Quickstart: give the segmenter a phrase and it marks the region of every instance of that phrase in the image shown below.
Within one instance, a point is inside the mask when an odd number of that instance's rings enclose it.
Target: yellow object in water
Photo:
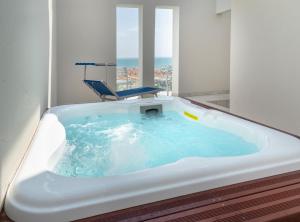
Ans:
[[[187,117],[196,121],[200,120],[199,119],[198,117],[188,112],[184,112],[184,115]]]

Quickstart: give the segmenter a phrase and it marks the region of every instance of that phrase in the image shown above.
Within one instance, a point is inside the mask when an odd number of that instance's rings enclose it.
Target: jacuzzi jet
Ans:
[[[150,115],[157,115],[162,113],[162,104],[157,104],[159,105],[152,105],[140,106],[140,112],[141,114]]]

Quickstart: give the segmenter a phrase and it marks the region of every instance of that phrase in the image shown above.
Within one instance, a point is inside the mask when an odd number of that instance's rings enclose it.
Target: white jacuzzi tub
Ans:
[[[75,220],[144,204],[233,184],[283,173],[300,169],[300,141],[296,138],[268,128],[219,112],[198,107],[183,99],[172,98],[161,98],[104,103],[64,106],[51,109],[43,117],[29,151],[8,192],[5,204],[5,210],[9,217],[18,222],[58,222]],[[164,110],[175,110],[179,112],[188,112],[198,117],[206,126],[218,128],[235,134],[255,143],[259,148],[259,152],[249,155],[230,157],[206,158],[195,157],[182,159],[176,162],[162,166],[124,175],[99,178],[78,178],[61,176],[53,172],[53,167],[62,154],[63,147],[66,139],[65,129],[57,117],[67,118],[81,114],[119,112],[138,112],[140,105],[163,104]]]

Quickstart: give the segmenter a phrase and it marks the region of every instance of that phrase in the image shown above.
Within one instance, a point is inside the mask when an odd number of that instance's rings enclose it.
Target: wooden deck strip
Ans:
[[[0,213],[0,222],[12,222],[5,213],[3,209]]]
[[[120,221],[133,222],[141,221],[154,222],[173,221],[171,222],[184,221],[192,222],[195,221],[230,221],[232,216],[235,221],[239,221],[243,218],[247,217],[251,220],[255,219],[252,214],[257,212],[256,216],[270,218],[266,221],[270,221],[271,209],[281,209],[282,215],[291,208],[285,206],[290,206],[292,209],[300,200],[300,182],[294,178],[300,178],[300,171],[289,173],[234,185],[202,192],[155,203],[136,207],[81,220],[77,222],[108,222],[112,221],[116,222]],[[278,216],[278,210],[272,213]],[[224,218],[225,215],[230,216]],[[279,219],[275,217],[274,219]]]
[[[112,213],[102,215],[101,221],[121,221],[127,219],[130,221],[142,221],[175,213],[209,205],[222,202],[233,199],[245,196],[253,195],[259,193],[284,187],[296,184],[300,184],[300,171],[277,176],[256,180],[215,189],[207,191],[171,199],[141,206],[135,207],[128,209],[119,211]]]
[[[78,222],[137,222],[141,221],[152,222],[194,222],[198,221],[209,222],[238,222],[242,221],[257,222],[263,222],[267,221],[278,222],[282,221],[291,222],[295,222],[300,221],[300,171],[296,171],[266,178],[246,182],[188,195],[144,205],[118,211],[76,221]],[[3,212],[0,215],[0,221],[6,222],[10,221]],[[191,101],[195,104],[210,109],[215,109],[197,102]],[[298,138],[298,136],[282,131],[283,132]],[[249,121],[254,122],[249,119],[245,119]],[[265,126],[264,124],[256,123]],[[230,113],[230,115],[237,116]]]
[[[287,202],[296,200],[300,200],[300,184],[269,191],[239,198],[210,205],[189,210],[152,220],[149,220],[149,222],[156,222],[169,221],[176,222],[181,220],[188,221],[210,221],[211,219],[215,220],[216,218],[224,220],[225,219],[242,215],[254,212],[260,210],[264,208],[274,207],[274,205]]]

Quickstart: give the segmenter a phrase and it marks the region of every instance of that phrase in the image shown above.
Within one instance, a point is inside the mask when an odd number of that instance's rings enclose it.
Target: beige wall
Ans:
[[[109,0],[59,0],[56,7],[57,19],[57,69],[58,77],[57,81],[58,103],[59,105],[63,104],[78,103],[97,101],[99,99],[82,83],[83,75],[83,69],[80,67],[75,67],[74,63],[81,61],[114,62],[116,47],[114,43],[115,37],[110,33],[114,33],[115,27],[113,26],[115,19],[113,15],[114,11]],[[104,79],[104,71],[100,69],[89,70],[89,78]],[[109,82],[112,84],[113,80]]]
[[[216,0],[216,13],[222,13],[228,11],[232,10],[231,9],[231,0]]]
[[[232,5],[232,40],[231,69],[231,110],[235,113],[296,134],[300,135],[300,101],[299,97],[300,93],[300,16],[299,12],[300,4],[300,0],[233,0]]]
[[[49,55],[51,59],[49,62],[49,73],[51,73],[49,80],[51,84],[49,84],[49,107],[52,107],[57,106],[58,102],[56,101],[58,100],[57,96],[57,90],[58,92],[57,86],[58,82],[57,81],[58,78],[57,73],[57,33],[56,8],[56,4],[57,0],[49,0],[49,10],[50,30],[50,38],[51,36],[50,43],[51,52],[50,55]]]
[[[48,17],[48,0],[29,0],[25,1],[11,0],[2,0],[0,3],[0,102],[0,209],[2,205],[5,193],[9,183],[13,177],[35,131],[41,115],[45,110],[47,106],[48,63],[49,34]]]
[[[195,95],[227,90],[229,90],[230,77],[230,21],[231,17],[229,12],[224,14],[216,15],[216,2],[209,0],[199,0],[191,1],[181,0],[182,3],[180,7],[180,29],[179,84],[179,94],[183,96],[190,95]]]
[[[230,40],[230,13],[226,13],[221,15],[216,15],[216,1],[210,0],[98,0],[59,0],[57,3],[57,61],[58,83],[58,104],[82,103],[96,101],[99,99],[82,83],[82,68],[73,66],[76,61],[111,61],[115,62],[116,56],[116,39],[115,34],[116,30],[115,9],[116,5],[129,3],[142,5],[144,9],[144,17],[143,28],[146,33],[144,33],[143,49],[144,61],[144,85],[149,85],[153,84],[154,56],[154,10],[156,6],[179,6],[180,19],[179,28],[179,83],[178,90],[181,95],[197,94],[229,90]],[[90,70],[89,78],[100,79],[104,79],[104,72],[100,69]],[[111,76],[110,84],[115,84],[115,76]]]

